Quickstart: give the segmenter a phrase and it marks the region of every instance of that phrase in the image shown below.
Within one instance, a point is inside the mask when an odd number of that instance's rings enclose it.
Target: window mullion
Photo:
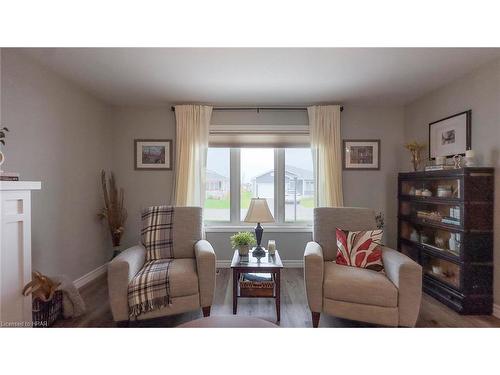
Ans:
[[[240,148],[231,148],[230,151],[230,222],[233,224],[240,224],[240,189],[241,191],[240,182],[241,179],[240,174]]]
[[[285,222],[285,188],[284,184],[285,176],[285,150],[281,148],[275,150],[275,212],[275,217],[276,223],[281,224]]]

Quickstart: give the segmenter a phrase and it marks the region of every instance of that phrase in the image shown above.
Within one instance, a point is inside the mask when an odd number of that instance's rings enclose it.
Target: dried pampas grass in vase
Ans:
[[[418,171],[420,165],[422,161],[420,152],[425,148],[425,144],[420,144],[416,141],[411,142],[407,143],[403,146],[410,151],[411,155],[411,161],[415,172]]]
[[[113,257],[117,256],[120,252],[119,248],[121,243],[121,239],[124,232],[124,224],[127,218],[127,212],[124,206],[124,191],[122,187],[118,192],[113,172],[110,174],[109,181],[109,189],[106,180],[106,174],[103,169],[101,172],[101,179],[104,201],[104,207],[99,214],[102,219],[106,219],[108,224],[111,236],[113,248],[114,248]]]

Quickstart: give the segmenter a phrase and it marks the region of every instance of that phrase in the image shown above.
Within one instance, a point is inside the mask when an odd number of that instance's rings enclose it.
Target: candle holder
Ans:
[[[471,167],[476,166],[475,153],[473,150],[467,150],[465,154],[465,164],[467,167]]]

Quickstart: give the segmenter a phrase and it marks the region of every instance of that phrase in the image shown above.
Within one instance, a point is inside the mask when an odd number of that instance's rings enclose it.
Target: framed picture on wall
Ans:
[[[468,110],[431,123],[429,125],[429,159],[435,159],[436,156],[450,157],[458,154],[465,155],[465,151],[471,148],[471,110]]]
[[[380,170],[380,140],[343,140],[343,170]]]
[[[172,157],[173,153],[172,146],[172,140],[170,140],[134,139],[135,167],[136,170],[172,170]]]

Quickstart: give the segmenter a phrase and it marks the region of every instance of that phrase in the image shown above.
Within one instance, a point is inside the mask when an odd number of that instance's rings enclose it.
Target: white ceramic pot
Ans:
[[[241,245],[240,247],[239,245],[238,251],[240,256],[247,256],[249,253],[249,245]]]
[[[476,166],[476,162],[474,157],[465,157],[465,162],[466,166],[471,167]]]
[[[437,192],[437,196],[440,197],[451,197],[452,195],[452,191],[453,190],[449,189],[450,190],[438,188]]]
[[[437,156],[435,159],[435,164],[438,165],[445,165],[446,161],[446,157],[442,156]]]
[[[430,197],[432,197],[432,192],[430,190],[426,189],[425,189],[421,192],[421,196]]]
[[[437,266],[433,265],[432,268],[432,272],[437,275],[441,275],[442,273],[442,268],[439,266]]]

